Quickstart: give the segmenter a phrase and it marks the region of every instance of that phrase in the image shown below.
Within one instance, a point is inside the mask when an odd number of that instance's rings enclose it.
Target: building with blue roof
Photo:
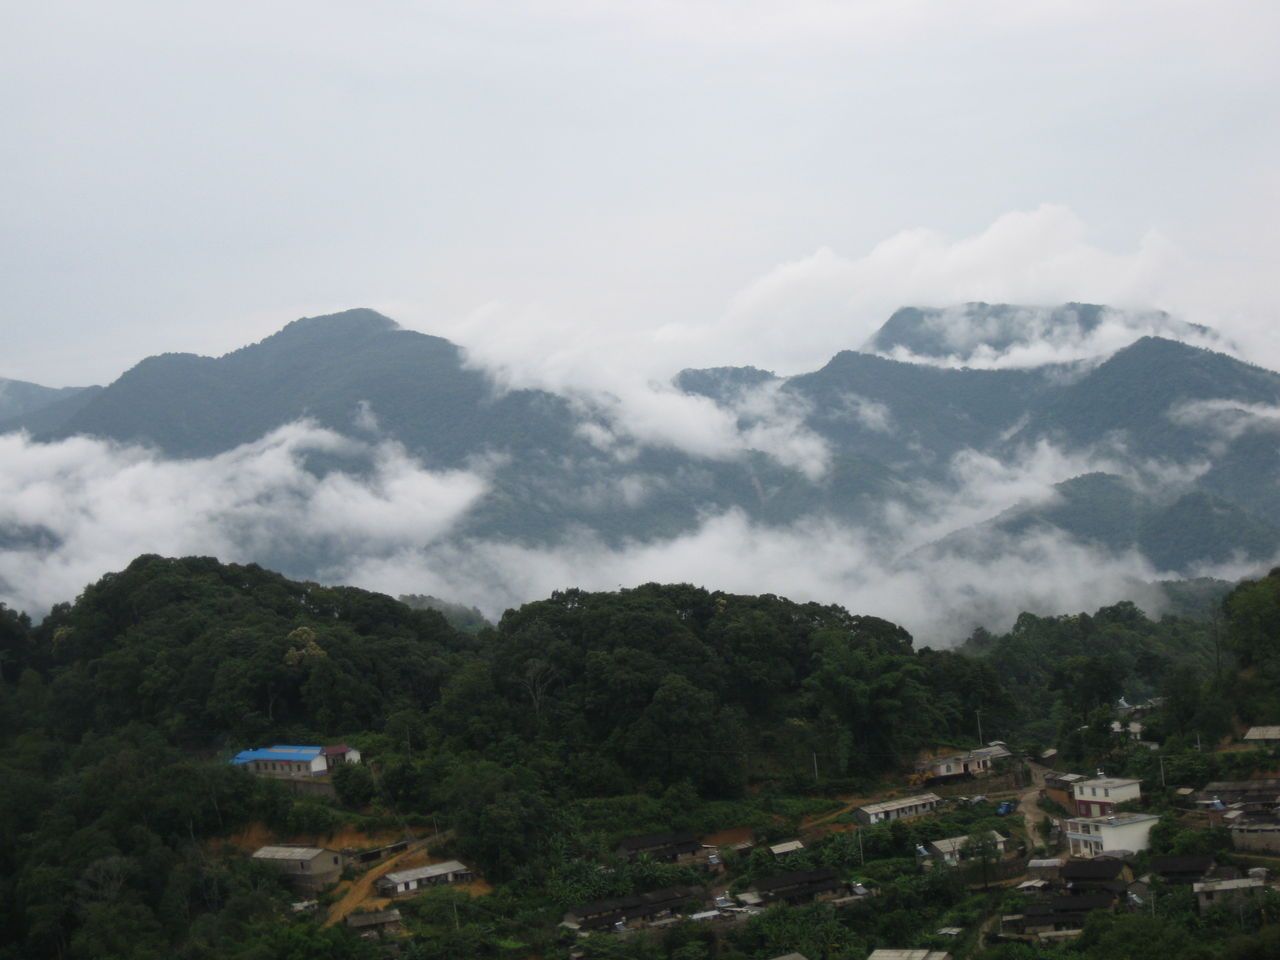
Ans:
[[[327,773],[329,765],[323,747],[307,745],[275,745],[267,747],[244,750],[235,755],[230,762],[234,765],[242,766],[257,775],[286,778],[302,776],[312,776]]]

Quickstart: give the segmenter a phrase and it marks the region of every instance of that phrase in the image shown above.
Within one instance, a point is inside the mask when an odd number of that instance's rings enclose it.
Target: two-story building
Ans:
[[[1091,858],[1104,854],[1124,851],[1134,853],[1148,849],[1150,831],[1160,818],[1153,814],[1123,812],[1101,817],[1082,817],[1064,820],[1064,826],[1072,857]]]
[[[1141,780],[1099,776],[1094,778],[1080,781],[1072,784],[1074,805],[1077,816],[1082,818],[1103,817],[1113,814],[1119,804],[1141,800]]]

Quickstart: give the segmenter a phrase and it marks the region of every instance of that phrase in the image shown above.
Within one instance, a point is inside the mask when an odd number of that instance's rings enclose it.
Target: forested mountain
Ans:
[[[1147,733],[1165,740],[1171,770],[1183,770],[1179,745],[1275,714],[1280,573],[1235,589],[1222,608],[1222,623],[1148,618],[1128,603],[1087,615],[1021,618],[1008,635],[974,634],[964,653],[917,650],[903,628],[836,607],[654,584],[610,593],[567,591],[508,612],[496,627],[464,635],[431,610],[418,611],[379,594],[294,582],[257,567],[148,556],[90,586],[38,625],[0,607],[0,957],[132,960],[373,956],[341,928],[327,930],[288,910],[289,894],[262,869],[218,840],[249,826],[283,837],[323,835],[343,823],[448,828],[451,848],[497,887],[492,897],[435,921],[415,908],[413,958],[566,954],[554,928],[566,906],[679,880],[659,866],[601,871],[620,835],[677,828],[707,831],[756,822],[768,837],[797,826],[786,810],[831,809],[823,795],[865,792],[904,776],[920,749],[973,743],[973,720],[1020,751],[1056,741],[1077,761],[1105,756],[1111,770],[1156,761],[1108,733],[1114,698],[1164,694],[1169,704]],[[813,856],[884,884],[882,906],[850,913],[830,930],[835,958],[863,957],[870,946],[931,933],[939,913],[966,895],[954,884],[920,880],[912,853],[917,836],[942,837],[948,826],[868,830],[865,850],[845,836]],[[246,744],[339,741],[359,745],[365,763],[338,781],[338,805],[293,797],[277,782],[253,777],[226,759]],[[720,955],[735,960],[776,956],[780,937],[809,943],[803,928],[772,914],[723,942]],[[1210,777],[1214,760],[1189,748],[1184,776]],[[649,957],[624,938],[611,957]],[[766,857],[737,869],[770,870]]]
[[[89,392],[96,392],[97,388],[82,388],[78,387],[52,388],[22,381],[0,378],[0,424],[8,421],[35,417],[42,411],[52,406],[64,406],[68,402]]]
[[[654,440],[612,445],[596,441],[613,427],[609,406],[538,390],[501,390],[449,341],[407,330],[369,309],[295,321],[266,340],[219,358],[169,354],[148,358],[101,391],[85,391],[6,422],[49,440],[81,434],[149,444],[171,458],[216,455],[302,417],[344,434],[393,438],[432,469],[484,462],[490,488],[459,523],[456,535],[544,546],[586,531],[610,544],[653,541],[685,534],[707,518],[733,509],[766,526],[829,518],[887,535],[886,517],[919,515],[965,482],[955,471],[956,457],[985,456],[1012,468],[1045,443],[1121,478],[1106,482],[1083,478],[1062,485],[1055,503],[1018,508],[979,530],[1035,525],[1116,550],[1134,549],[1159,570],[1179,575],[1225,559],[1265,560],[1280,551],[1280,453],[1269,412],[1280,405],[1280,375],[1198,347],[1148,335],[1100,361],[1011,369],[971,369],[907,362],[846,350],[815,372],[785,378],[754,368],[687,369],[674,380],[680,390],[712,400],[736,419],[744,435],[801,436],[822,456],[817,470],[780,458],[764,440],[735,456],[701,455]],[[892,316],[871,345],[941,356],[950,322],[987,351],[1014,347],[1033,335],[1087,336],[1114,315],[1103,307],[1073,303],[1050,311],[971,303],[951,311],[905,308]],[[1208,332],[1157,313],[1127,320],[1136,327],[1207,337]],[[329,558],[314,558],[303,571],[321,569]],[[1115,528],[1098,523],[1102,514],[1117,519]]]
[[[1162,311],[1114,311],[1097,304],[1070,303],[1049,309],[975,302],[952,308],[905,307],[894,312],[866,345],[869,352],[907,355],[935,360],[970,361],[983,354],[990,356],[1039,345],[1066,346],[1085,342],[1107,322],[1123,328],[1146,331],[1162,336],[1213,338],[1210,329],[1173,318]]]

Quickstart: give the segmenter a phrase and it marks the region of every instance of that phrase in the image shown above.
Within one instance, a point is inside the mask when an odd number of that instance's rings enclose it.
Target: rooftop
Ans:
[[[1247,877],[1236,879],[1210,880],[1192,884],[1194,893],[1209,892],[1219,892],[1262,887],[1266,885],[1264,880],[1259,877]]]
[[[911,806],[929,803],[940,803],[942,798],[932,793],[923,794],[894,800],[888,800],[864,805],[858,808],[864,812],[870,814],[893,811]]]
[[[1245,734],[1243,739],[1247,741],[1266,740],[1280,740],[1280,726],[1256,726],[1249,729]]]
[[[876,949],[869,955],[868,960],[951,960],[951,956],[948,952],[923,949]]]
[[[254,859],[297,861],[308,861],[327,852],[323,848],[277,845],[275,846],[264,846],[260,848],[252,855]]]
[[[382,879],[396,884],[459,872],[469,872],[469,868],[461,862],[454,860],[408,870],[386,873]]]
[[[238,765],[247,763],[257,760],[266,760],[308,762],[321,754],[323,748],[319,746],[299,745],[274,745],[269,747],[255,748],[241,751],[232,758],[231,763]]]
[[[1159,819],[1158,815],[1154,814],[1134,812],[1121,812],[1110,815],[1084,818],[1082,817],[1072,818],[1067,821],[1068,825],[1080,823],[1090,824],[1098,826],[1125,826],[1140,822],[1155,821]]]
[[[1140,785],[1142,780],[1134,779],[1110,777],[1094,777],[1077,783],[1076,786],[1081,787],[1115,788],[1127,786]]]
[[[776,856],[783,855],[805,849],[804,844],[799,840],[793,840],[774,845],[769,847],[770,852]]]
[[[956,853],[969,843],[969,836],[960,836],[934,841],[929,844],[942,853]],[[1006,842],[1007,838],[992,829],[989,834],[997,843]]]
[[[346,924],[351,927],[360,928],[400,922],[402,918],[399,909],[352,914],[346,917]]]

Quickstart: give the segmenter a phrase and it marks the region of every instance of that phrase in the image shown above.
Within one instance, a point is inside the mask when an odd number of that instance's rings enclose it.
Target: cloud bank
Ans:
[[[432,471],[392,442],[348,438],[304,422],[278,429],[259,441],[204,460],[166,461],[147,449],[80,438],[40,445],[19,434],[0,436],[0,600],[37,615],[142,553],[215,555],[226,561],[257,562],[285,573],[393,593],[428,592],[479,607],[490,615],[562,588],[612,589],[650,581],[686,581],[712,588],[830,602],[903,623],[924,642],[957,642],[975,626],[1005,627],[1022,610],[1050,613],[1086,609],[1133,597],[1155,609],[1160,600],[1142,586],[1160,574],[1136,553],[1115,556],[1044,531],[1012,540],[993,535],[981,554],[922,548],[957,530],[970,528],[1012,505],[1051,499],[1053,483],[1109,462],[1039,444],[1009,463],[968,452],[952,462],[952,485],[917,489],[915,507],[889,506],[876,534],[817,517],[784,527],[755,523],[737,510],[714,514],[680,537],[610,546],[585,530],[541,548],[460,536],[464,519],[491,488],[492,462],[465,470]],[[634,480],[632,495],[643,495],[644,477]]]

